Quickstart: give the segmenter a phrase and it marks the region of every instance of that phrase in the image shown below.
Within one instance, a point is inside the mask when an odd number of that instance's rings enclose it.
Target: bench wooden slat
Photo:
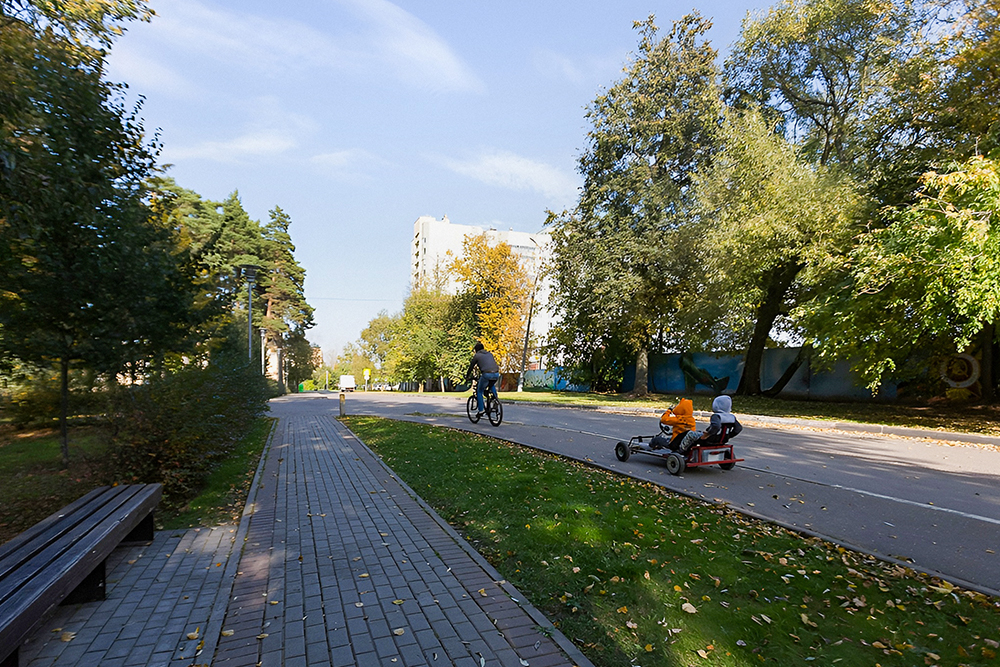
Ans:
[[[32,539],[23,543],[4,557],[0,557],[0,605],[16,583],[32,576],[34,571],[45,567],[47,561],[53,559],[64,550],[72,547],[74,541],[96,524],[104,521],[106,517],[138,493],[144,487],[132,485],[119,487],[104,487],[103,492],[90,498],[88,502],[75,507],[73,511],[65,514],[62,520],[49,524],[45,530],[36,532]]]
[[[88,505],[89,513],[76,512],[71,523],[62,532],[48,531],[44,541],[39,537],[37,548],[32,548],[32,544],[26,544],[16,553],[21,553],[20,562],[0,579],[0,605],[4,605],[5,601],[18,589],[34,580],[46,581],[63,576],[61,572],[52,569],[55,562],[65,553],[81,553],[92,542],[95,547],[106,540],[113,543],[108,552],[130,532],[155,506],[161,494],[160,488],[131,485],[126,487],[115,487],[106,491],[103,503]],[[148,506],[149,510],[136,514],[143,506]],[[128,530],[122,530],[127,524]]]
[[[45,519],[4,545],[4,550],[0,554],[0,582],[27,560],[50,545],[82,522],[86,521],[102,508],[113,502],[121,493],[129,493],[128,487],[101,487],[92,491],[65,508]]]
[[[161,484],[101,488],[92,492],[36,525],[0,552],[0,562],[6,569],[7,575],[0,575],[0,664],[9,655],[13,655],[35,626],[50,610],[70,595],[89,574],[102,564],[113,549],[150,515],[162,495]]]
[[[26,543],[35,539],[42,533],[51,528],[53,524],[70,516],[92,501],[98,496],[107,491],[110,487],[105,486],[94,489],[85,495],[79,498],[68,505],[19,534],[7,542],[0,545],[0,565],[13,553]],[[0,577],[3,577],[3,570],[0,570]]]

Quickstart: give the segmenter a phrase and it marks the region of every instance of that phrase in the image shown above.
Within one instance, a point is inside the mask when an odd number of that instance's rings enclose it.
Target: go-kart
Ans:
[[[676,443],[671,442],[672,436],[670,427],[661,424],[661,434],[652,436],[633,436],[628,443],[621,441],[616,444],[615,453],[619,461],[626,462],[632,454],[639,453],[664,459],[669,473],[679,476],[688,467],[717,465],[724,470],[732,470],[736,463],[745,460],[735,458],[732,445],[730,444],[729,425],[723,423],[721,433],[709,444],[697,444],[692,446],[685,452],[681,452],[676,449]]]

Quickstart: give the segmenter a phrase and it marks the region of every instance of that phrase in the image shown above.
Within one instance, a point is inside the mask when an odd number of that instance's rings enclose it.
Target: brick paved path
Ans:
[[[537,611],[519,605],[520,595],[504,582],[497,583],[497,573],[407,490],[378,459],[331,416],[301,413],[293,399],[284,414],[280,402],[271,405],[281,419],[263,468],[248,525],[245,547],[223,627],[234,634],[220,638],[213,665],[232,665],[295,666],[314,665],[528,665],[539,667],[589,663],[556,631],[555,636],[576,659],[568,658],[553,639],[551,626]]]
[[[240,525],[157,533],[152,545],[118,549],[109,560],[106,601],[61,607],[21,649],[21,667],[183,667],[209,665],[227,667],[331,665],[338,666],[562,666],[591,664],[476,553],[359,441],[329,414],[336,401],[286,396],[271,402],[278,426],[260,467]]]
[[[46,621],[21,649],[21,667],[57,666],[64,667],[185,667],[192,663],[208,628],[213,609],[225,604],[228,584],[224,575],[236,532],[235,525],[180,531],[159,531],[149,546],[118,548],[108,559],[106,601],[60,607],[55,615]],[[199,638],[193,640],[186,637],[196,632]]]

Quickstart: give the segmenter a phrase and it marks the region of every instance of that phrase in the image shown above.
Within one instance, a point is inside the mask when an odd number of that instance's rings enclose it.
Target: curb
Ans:
[[[886,435],[892,435],[901,437],[930,439],[951,442],[988,445],[1000,448],[1000,437],[987,435],[930,429],[850,422],[756,415],[737,413],[741,423],[768,424]],[[662,415],[663,409],[640,407],[629,408],[611,405],[574,406],[504,398],[504,403],[522,405],[542,405],[547,407],[581,409],[622,414],[651,415]],[[695,411],[694,416],[707,420],[713,413],[705,411]]]
[[[539,445],[522,442],[508,438],[485,434],[461,426],[428,424],[437,427],[448,428],[487,437],[514,445],[524,447],[611,473],[632,479],[641,484],[652,484],[672,493],[714,506],[728,509],[735,512],[785,529],[793,533],[822,540],[831,544],[838,545],[880,561],[900,566],[921,574],[946,581],[968,590],[995,597],[1000,597],[1000,590],[916,565],[910,562],[885,554],[879,553],[839,538],[828,535],[813,529],[793,525],[782,520],[767,517],[752,510],[725,502],[718,502],[692,492],[671,487],[659,482],[654,482],[634,476],[625,471],[595,461],[585,456],[580,457],[564,454]],[[409,419],[398,419],[398,421],[407,421],[426,425],[426,422]],[[815,422],[823,425],[829,422]],[[405,485],[397,476],[396,480]],[[747,416],[747,421],[753,419]],[[796,420],[804,422],[808,420]]]
[[[372,458],[442,529],[450,537],[488,574],[521,609],[525,611],[537,625],[550,631],[550,638],[577,667],[594,667],[593,663],[540,611],[536,608],[511,584],[464,538],[451,526],[384,462],[381,457],[371,450],[360,437],[338,420],[339,425],[357,442],[366,449]]]

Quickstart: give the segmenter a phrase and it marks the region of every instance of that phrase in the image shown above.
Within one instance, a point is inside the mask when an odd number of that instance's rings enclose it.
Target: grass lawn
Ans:
[[[1000,435],[1000,406],[934,404],[922,405],[909,405],[871,402],[840,402],[806,401],[759,397],[734,397],[733,412],[738,414],[840,421],[933,429],[993,435]],[[586,393],[528,389],[522,392],[502,392],[501,399],[507,401],[527,401],[569,406],[587,407],[606,406],[625,408],[653,408],[663,410],[676,404],[680,396],[656,394],[644,399],[635,399],[623,394]],[[687,396],[693,400],[695,409],[710,412],[712,396]],[[453,397],[466,395],[453,392],[434,392],[428,394]]]
[[[65,471],[61,467],[61,457],[58,432],[54,429],[42,429],[17,432],[5,427],[0,433],[0,544],[8,540],[101,484],[100,459],[103,453],[102,440],[96,431],[83,428],[72,431],[70,441],[70,465]]]
[[[659,487],[485,437],[441,428],[363,417],[349,417],[344,422],[402,478],[460,532],[599,666],[760,665],[974,666],[1000,664],[1000,601],[779,528],[729,510],[669,493]]]
[[[70,439],[70,467],[62,471],[57,432],[53,430],[19,432],[8,430],[0,432],[0,543],[4,542],[105,482],[105,477],[100,469],[104,447],[100,435],[96,430],[73,429]],[[232,453],[216,465],[206,479],[200,493],[181,508],[169,511],[161,504],[156,514],[157,522],[169,529],[215,525],[238,521],[262,451],[271,431],[273,419],[261,418],[247,438],[236,446]]]
[[[208,475],[198,496],[192,499],[183,507],[162,517],[164,529],[174,529],[216,525],[239,522],[261,454],[276,420],[272,418],[261,417],[247,437],[242,440],[226,458],[218,463]]]

